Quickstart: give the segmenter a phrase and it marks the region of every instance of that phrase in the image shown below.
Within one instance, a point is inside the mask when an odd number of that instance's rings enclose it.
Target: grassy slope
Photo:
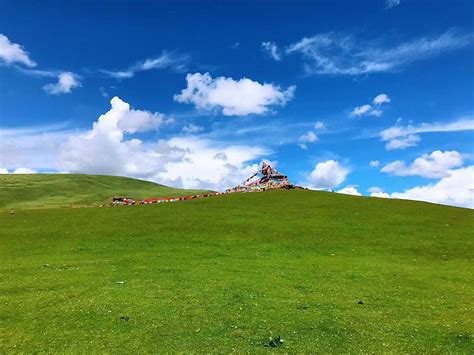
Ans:
[[[0,175],[0,208],[34,208],[57,207],[73,207],[110,204],[112,196],[124,196],[139,199],[154,197],[168,197],[179,196],[201,192],[197,190],[187,190],[172,188],[145,181],[122,177],[69,174],[27,174],[23,175]]]
[[[275,191],[262,193],[229,195],[169,204],[113,208],[19,210],[15,215],[0,211],[1,260],[0,271],[0,352],[23,351],[95,351],[126,352],[149,351],[220,352],[265,350],[264,342],[271,335],[285,338],[283,351],[366,352],[472,352],[474,279],[472,271],[473,211],[418,202],[364,198],[312,191]]]

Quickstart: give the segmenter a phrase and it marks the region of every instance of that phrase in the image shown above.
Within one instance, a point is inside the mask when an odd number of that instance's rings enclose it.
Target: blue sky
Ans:
[[[181,187],[201,187],[222,190],[243,180],[264,159],[272,162],[294,182],[311,187],[355,194],[418,199],[473,208],[474,48],[473,2],[468,0],[440,1],[393,0],[353,1],[114,1],[2,1],[0,16],[0,172],[48,172],[52,171],[125,175]]]

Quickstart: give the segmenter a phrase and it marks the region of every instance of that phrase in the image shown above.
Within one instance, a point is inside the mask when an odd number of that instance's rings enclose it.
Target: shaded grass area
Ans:
[[[95,351],[124,352],[150,351],[217,352],[274,350],[296,352],[449,352],[472,353],[473,311],[472,237],[474,228],[473,211],[464,209],[407,201],[357,197],[310,191],[273,191],[262,193],[227,195],[172,204],[96,209],[51,209],[20,211],[13,215],[0,211],[1,258],[0,273],[0,348],[2,352],[21,351]],[[280,336],[285,342],[278,348],[269,347],[269,338]]]
[[[20,209],[63,207],[75,207],[96,206],[110,203],[113,196],[122,196],[140,199],[155,197],[175,197],[193,194],[202,193],[202,190],[188,190],[173,188],[146,181],[123,177],[74,174],[28,174],[20,175],[0,174],[0,208]]]

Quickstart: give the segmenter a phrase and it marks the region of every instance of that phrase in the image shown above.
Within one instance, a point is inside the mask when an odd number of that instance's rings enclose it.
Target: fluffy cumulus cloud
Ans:
[[[155,179],[161,183],[172,186],[188,188],[201,188],[221,191],[229,187],[237,185],[253,174],[258,171],[259,166],[257,163],[249,164],[248,162],[256,159],[260,159],[270,152],[266,149],[261,147],[235,146],[231,146],[196,137],[176,137],[166,142],[173,147],[178,147],[183,150],[184,154],[183,159],[166,164],[165,170],[160,172]]]
[[[366,104],[359,106],[355,107],[352,111],[350,115],[358,117],[365,116],[369,116],[380,117],[383,113],[381,106],[391,101],[387,94],[379,94],[372,100],[372,104]]]
[[[287,50],[287,54],[301,54],[305,61],[304,68],[308,75],[364,75],[373,73],[392,72],[403,68],[411,63],[437,56],[443,53],[465,47],[471,44],[473,39],[472,35],[462,35],[452,31],[448,31],[440,35],[431,37],[423,37],[393,45],[391,41],[375,40],[363,40],[348,36],[331,33],[326,33],[304,38],[290,46]]]
[[[295,86],[292,86],[283,91],[280,87],[266,83],[261,84],[258,82],[245,78],[239,80],[223,77],[212,78],[209,73],[195,73],[186,75],[187,86],[181,93],[174,96],[175,100],[182,103],[193,103],[198,109],[213,110],[220,110],[225,116],[244,116],[252,114],[267,114],[272,106],[283,106],[294,97]]]
[[[99,117],[90,131],[71,136],[60,148],[58,159],[59,168],[64,171],[82,173],[120,175],[146,179],[177,187],[221,190],[241,182],[251,172],[255,172],[258,167],[255,163],[248,163],[260,159],[271,152],[261,147],[229,145],[192,136],[145,142],[134,137],[134,133],[145,132],[157,129],[167,121],[162,114],[131,109],[130,105],[117,97],[111,99],[111,109]]]
[[[273,42],[262,42],[261,47],[270,57],[276,61],[280,61],[281,60],[281,56],[278,49],[277,45]]]
[[[358,196],[362,196],[362,194],[358,191],[356,186],[352,186],[350,185],[336,191],[338,193],[351,195]]]
[[[394,161],[384,166],[381,170],[383,172],[398,176],[419,176],[429,178],[441,178],[449,176],[449,170],[463,165],[463,157],[458,151],[442,151],[438,150],[428,154],[424,154],[420,157],[416,158],[412,163],[407,165],[404,161]]]
[[[373,187],[368,191],[375,197],[394,198],[416,200],[431,202],[462,207],[474,208],[474,166],[461,167],[463,163],[463,157],[458,151],[441,151],[437,150],[429,154],[424,154],[409,165],[402,161],[396,161],[389,164],[382,168],[382,171],[388,173],[399,176],[419,176],[434,179],[438,179],[436,182],[407,189],[403,192],[394,192],[389,194],[377,187]]]
[[[465,117],[455,121],[444,123],[422,123],[418,125],[412,125],[410,124],[406,126],[396,125],[384,130],[380,132],[381,140],[387,142],[385,146],[386,150],[404,149],[418,145],[421,139],[420,134],[429,133],[453,132],[474,130],[474,119],[471,117]]]
[[[4,62],[8,65],[16,63],[22,64],[28,67],[32,67],[36,66],[36,63],[30,59],[29,54],[25,51],[21,45],[11,42],[7,36],[0,34],[0,62]]]
[[[474,165],[462,168],[456,169],[449,171],[447,176],[434,183],[415,187],[399,193],[396,192],[391,194],[391,197],[403,199],[417,200],[463,207],[474,208]]]
[[[77,75],[73,73],[69,72],[63,72],[58,75],[58,82],[49,84],[43,86],[44,91],[52,95],[58,95],[67,93],[71,92],[73,88],[80,87],[81,83]]]
[[[380,165],[380,161],[376,160],[373,160],[369,162],[369,166],[372,167],[378,167]]]
[[[346,178],[349,173],[349,169],[341,165],[338,161],[332,160],[328,160],[316,164],[314,169],[311,173],[309,177],[309,187],[317,189],[331,189],[338,186],[344,182]]]
[[[111,100],[111,109],[106,113],[100,116],[97,122],[94,122],[92,130],[70,138],[67,143],[62,146],[59,156],[61,169],[72,172],[135,176],[142,178],[149,178],[160,168],[165,161],[182,158],[182,149],[172,148],[163,141],[149,146],[145,145],[141,140],[134,138],[127,139],[124,135],[158,128],[163,122],[163,114],[131,109],[129,104],[116,97]]]

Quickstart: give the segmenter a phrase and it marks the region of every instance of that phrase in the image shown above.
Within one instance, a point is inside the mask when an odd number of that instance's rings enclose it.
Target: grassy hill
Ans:
[[[112,196],[124,196],[139,199],[154,197],[169,197],[180,196],[203,192],[199,190],[187,190],[173,188],[145,181],[123,177],[73,174],[40,174],[8,175],[0,175],[0,208],[39,208],[62,207],[73,207],[96,206],[102,204],[110,204]]]
[[[51,209],[19,210],[11,215],[7,209],[0,212],[0,352],[233,352],[259,352],[273,349],[286,352],[381,352],[472,353],[474,276],[472,269],[474,214],[472,210],[416,202],[358,197],[311,191],[272,191],[261,193],[227,195],[168,204],[111,208]],[[285,342],[278,348],[271,348],[269,338],[281,336]]]

